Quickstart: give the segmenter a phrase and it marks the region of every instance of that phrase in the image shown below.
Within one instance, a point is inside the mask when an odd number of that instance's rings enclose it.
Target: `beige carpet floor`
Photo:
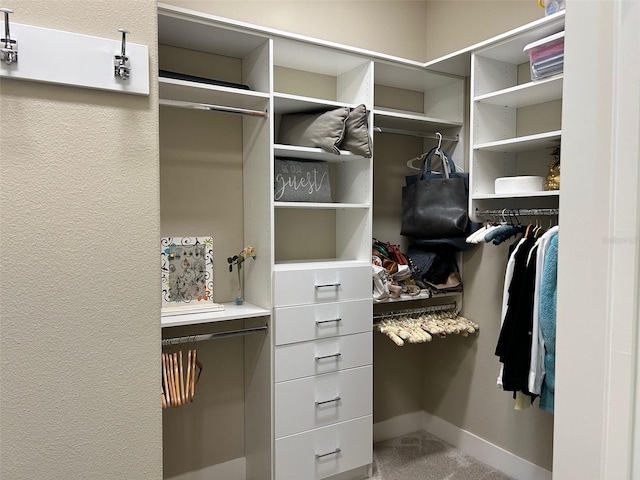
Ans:
[[[484,464],[425,431],[421,431],[374,444],[373,459],[373,480],[514,480],[509,476]]]

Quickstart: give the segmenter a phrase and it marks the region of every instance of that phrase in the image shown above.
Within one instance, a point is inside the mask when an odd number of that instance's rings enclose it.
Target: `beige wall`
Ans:
[[[401,57],[424,61],[426,53],[427,33],[425,27],[427,12],[427,6],[424,1],[406,0],[291,0],[287,1],[201,0],[170,0],[165,3],[267,27]]]
[[[152,82],[152,96],[136,96],[4,79],[0,81],[0,218],[3,256],[0,267],[0,479],[92,480],[161,477],[161,419],[158,361],[160,350],[158,252],[159,231],[157,93]],[[118,40],[118,27],[130,29],[129,41],[148,45],[151,71],[156,71],[156,3],[145,0],[80,1],[14,0],[5,6],[15,10],[11,21]],[[60,54],[60,68],[64,68],[64,51]]]
[[[311,0],[267,1],[223,0],[219,1],[199,0],[169,0],[164,3],[267,27],[419,61],[427,61],[464,48],[542,17],[544,13],[535,0]]]
[[[544,12],[538,5],[537,0],[427,0],[427,11],[425,29],[427,33],[426,46],[426,60],[431,60],[480,42],[540,18],[544,16]]]

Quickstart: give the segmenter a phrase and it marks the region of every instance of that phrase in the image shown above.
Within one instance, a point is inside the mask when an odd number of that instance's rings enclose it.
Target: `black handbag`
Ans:
[[[447,154],[434,148],[425,156],[420,174],[416,181],[402,188],[402,214],[401,235],[417,238],[431,238],[454,237],[465,235],[469,225],[469,220],[467,207],[468,195],[464,178],[451,173],[450,161]],[[437,154],[441,156],[443,173],[439,176],[431,174],[431,163],[432,157]]]

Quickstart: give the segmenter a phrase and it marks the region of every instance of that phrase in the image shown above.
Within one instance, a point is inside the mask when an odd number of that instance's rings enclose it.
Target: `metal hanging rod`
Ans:
[[[180,108],[192,109],[210,111],[216,111],[220,112],[252,116],[267,117],[268,113],[264,111],[249,109],[225,106],[183,101],[160,99],[159,102],[160,105],[175,107]]]
[[[559,208],[538,208],[536,209],[500,209],[480,210],[476,209],[476,216],[492,216],[496,217],[511,216],[555,216],[559,215]]]
[[[457,302],[447,304],[430,306],[404,310],[398,311],[387,312],[375,315],[373,317],[374,320],[379,320],[401,316],[417,314],[431,313],[445,311],[455,311],[457,308]]]
[[[190,343],[210,340],[238,336],[242,336],[262,332],[267,330],[268,326],[259,326],[261,327],[256,327],[230,331],[195,335],[162,339],[162,346],[178,345],[183,343],[187,344]]]
[[[424,138],[435,139],[440,139],[435,133],[427,133],[415,131],[374,126],[373,128],[374,132],[383,133],[395,134],[399,135],[412,136]],[[440,138],[444,141],[448,141],[455,142],[459,141],[459,135],[455,134],[457,135],[451,136],[443,136]]]

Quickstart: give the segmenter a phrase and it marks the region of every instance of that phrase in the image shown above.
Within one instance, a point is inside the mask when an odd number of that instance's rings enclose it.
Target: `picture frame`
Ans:
[[[162,314],[191,313],[197,311],[211,311],[225,309],[213,301],[214,292],[213,271],[213,237],[166,237],[161,239]]]

